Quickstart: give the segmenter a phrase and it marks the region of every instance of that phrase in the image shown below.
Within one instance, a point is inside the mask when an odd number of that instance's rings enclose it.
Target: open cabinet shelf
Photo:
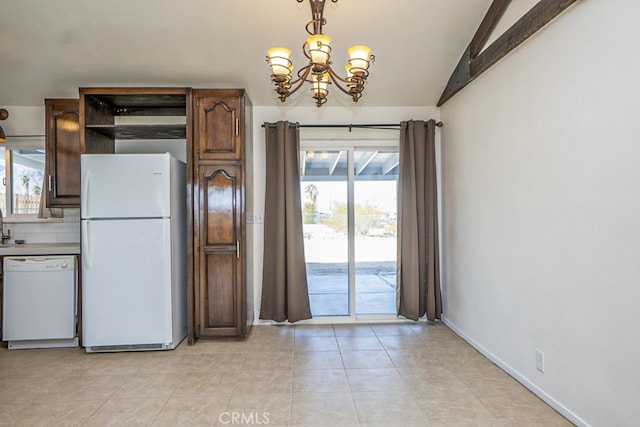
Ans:
[[[143,125],[145,124],[135,125],[86,125],[84,128],[98,133],[104,136],[114,139],[186,139],[186,125],[161,124]]]
[[[129,140],[136,139],[186,139],[187,135],[186,117],[187,113],[187,106],[190,102],[191,88],[80,88],[81,113],[83,122],[85,144],[89,147],[93,144],[112,144],[115,139]],[[141,117],[140,123],[132,123],[131,117]],[[185,118],[181,123],[173,123],[177,117]],[[167,122],[167,117],[174,119]]]

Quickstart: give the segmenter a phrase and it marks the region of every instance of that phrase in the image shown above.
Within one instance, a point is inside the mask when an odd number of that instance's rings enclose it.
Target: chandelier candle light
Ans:
[[[317,106],[321,107],[327,100],[329,84],[333,84],[346,94],[351,95],[353,102],[358,102],[362,95],[369,74],[368,69],[375,59],[368,46],[359,45],[350,47],[347,51],[349,59],[345,67],[347,74],[346,78],[341,77],[331,68],[331,38],[322,32],[326,19],[322,16],[326,0],[309,0],[312,13],[312,19],[306,26],[306,30],[309,34],[301,49],[310,62],[298,71],[296,80],[292,80],[293,65],[290,59],[291,51],[283,47],[275,47],[267,50],[267,62],[271,69],[271,80],[275,86],[275,90],[282,102],[301,87],[306,82],[310,83],[312,92]],[[339,0],[331,0],[334,4]],[[301,3],[305,0],[295,0]]]

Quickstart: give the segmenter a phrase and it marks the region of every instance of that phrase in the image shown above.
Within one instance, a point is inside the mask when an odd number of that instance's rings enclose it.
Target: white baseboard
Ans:
[[[491,361],[533,393],[566,418],[575,425],[581,427],[591,427],[588,423],[582,419],[577,415],[530,381],[506,363],[470,337],[457,327],[443,315],[442,322],[454,332]]]

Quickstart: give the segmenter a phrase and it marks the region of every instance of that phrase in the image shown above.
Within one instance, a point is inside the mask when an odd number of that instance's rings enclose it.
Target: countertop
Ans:
[[[7,243],[0,245],[0,256],[29,255],[53,255],[76,254],[80,253],[80,243],[25,243],[21,244]]]

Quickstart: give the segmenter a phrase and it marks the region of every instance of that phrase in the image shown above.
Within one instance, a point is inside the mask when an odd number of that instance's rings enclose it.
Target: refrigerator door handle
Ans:
[[[236,249],[237,257],[239,260],[240,256],[240,243],[238,239],[236,242]]]
[[[87,217],[88,199],[89,188],[90,180],[90,171],[88,170],[82,174],[82,181],[81,186],[82,190],[81,195],[81,217]]]
[[[82,234],[81,232],[82,240],[82,259],[83,267],[87,270],[91,268],[91,255],[89,249],[90,245],[89,244],[89,232],[88,234],[89,223],[86,221],[82,221]]]

